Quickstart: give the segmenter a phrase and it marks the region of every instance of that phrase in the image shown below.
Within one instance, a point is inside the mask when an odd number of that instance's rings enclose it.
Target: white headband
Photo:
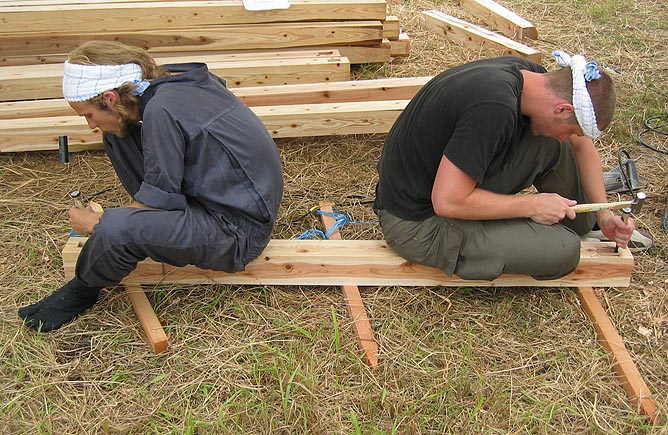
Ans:
[[[598,65],[595,61],[586,62],[584,56],[578,55],[571,56],[560,50],[554,50],[551,55],[556,59],[559,66],[563,67],[570,66],[572,71],[573,87],[573,104],[576,117],[579,124],[586,136],[593,139],[597,138],[602,133],[598,128],[594,107],[585,83],[594,79],[599,79],[601,75],[598,69]]]
[[[148,87],[149,83],[142,80],[142,70],[140,66],[134,63],[123,64],[119,65],[87,65],[75,64],[65,61],[62,87],[64,99],[69,102],[79,102],[86,101],[108,90],[116,89],[125,83],[130,82],[138,85],[133,94],[140,95]]]

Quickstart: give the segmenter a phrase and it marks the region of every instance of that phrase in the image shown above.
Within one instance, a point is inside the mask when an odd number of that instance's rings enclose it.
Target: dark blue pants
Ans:
[[[185,210],[168,211],[155,209],[113,208],[105,211],[91,236],[82,249],[76,265],[76,276],[85,285],[91,287],[106,287],[116,285],[136,268],[137,263],[147,258],[177,266],[193,265],[206,269],[230,272],[243,270],[245,265],[260,254],[270,239],[271,228],[262,228],[245,222],[239,217],[234,223],[227,218],[211,215],[198,206],[189,207]]]

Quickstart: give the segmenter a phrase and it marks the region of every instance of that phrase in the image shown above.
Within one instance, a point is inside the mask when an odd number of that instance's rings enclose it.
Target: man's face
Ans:
[[[120,135],[122,131],[121,124],[119,118],[113,114],[110,110],[105,110],[101,109],[95,105],[87,102],[69,102],[70,106],[74,109],[77,114],[85,118],[90,128],[94,129],[98,128],[104,132],[113,134]]]
[[[534,116],[530,118],[530,126],[532,134],[536,136],[541,136],[557,138],[561,140],[566,140],[573,135],[584,136],[584,133],[576,121],[573,113],[563,112],[556,113],[547,111],[544,115]]]

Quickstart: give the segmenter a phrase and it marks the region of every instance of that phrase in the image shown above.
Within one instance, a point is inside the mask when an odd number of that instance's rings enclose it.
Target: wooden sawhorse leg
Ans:
[[[143,289],[140,284],[125,284],[126,294],[130,301],[151,346],[155,354],[161,353],[167,349],[168,345],[168,338],[147,297]]]
[[[640,413],[648,417],[652,424],[659,425],[660,423],[657,414],[657,406],[648,387],[626,348],[622,339],[602,306],[600,301],[592,287],[577,287],[577,293],[578,297],[586,313],[594,326],[600,345],[608,352],[613,368],[619,377],[623,387],[630,401],[638,408]]]
[[[378,364],[378,356],[379,348],[374,335],[358,286],[354,285],[342,285],[345,302],[349,313],[352,319],[354,329],[358,339],[359,348],[364,354],[365,362],[374,369]],[[321,215],[322,222],[327,232],[337,220],[329,216]],[[332,213],[333,211],[331,203],[323,201],[320,205],[320,209],[326,212]],[[333,231],[329,238],[336,240],[342,240],[338,229]]]

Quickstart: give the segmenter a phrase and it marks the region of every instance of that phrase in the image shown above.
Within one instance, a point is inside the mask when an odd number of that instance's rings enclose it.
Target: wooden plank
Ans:
[[[390,40],[391,51],[390,52],[392,57],[405,57],[409,56],[410,52],[411,40],[407,33],[402,33],[397,40]]]
[[[284,57],[273,59],[260,59],[228,60],[219,56],[184,58],[172,59],[179,62],[198,61],[206,62],[211,72],[226,79],[229,87],[233,87],[296,83],[310,83],[350,80],[350,65],[347,58],[335,54],[328,56],[306,57]],[[28,68],[21,66],[0,66],[0,101],[10,101],[57,98],[62,97],[62,84],[63,64],[33,65]]]
[[[378,101],[326,104],[321,104],[286,106],[263,106],[253,108],[254,112],[259,116],[273,138],[344,135],[353,134],[387,133],[408,103],[408,100],[389,100],[387,101]]]
[[[262,121],[274,138],[379,133],[387,133],[410,100],[391,100],[387,101],[352,102],[275,106],[263,106],[251,108]],[[84,120],[77,116],[60,116],[45,118],[10,119],[0,120],[0,152],[16,152],[58,149],[58,136],[67,135],[69,140],[69,148],[71,152],[101,148],[101,134],[99,130],[90,130]]]
[[[150,54],[189,51],[250,50],[254,49],[273,50],[282,48],[318,46],[344,44],[352,44],[358,42],[374,42],[379,45],[384,33],[383,26],[380,21],[343,21],[335,22],[248,24],[195,28],[125,31],[121,32],[61,33],[48,33],[40,32],[15,34],[9,33],[0,33],[0,55],[4,57],[18,56],[31,57],[55,55],[59,54],[63,57],[83,42],[95,40],[111,40],[146,49]]]
[[[382,21],[383,27],[383,32],[382,37],[391,40],[398,39],[400,32],[400,22],[398,17],[394,16],[387,16],[383,22]]]
[[[320,46],[312,47],[313,49],[326,50],[330,51],[337,50],[341,56],[346,57],[351,65],[371,63],[380,63],[389,62],[392,58],[390,41],[384,40],[377,46],[354,45]],[[67,57],[64,53],[55,55],[37,56],[14,56],[0,57],[0,67],[7,66],[23,66],[49,64],[59,64],[64,62]],[[193,52],[184,52],[183,56],[190,56]],[[209,55],[209,52],[201,52],[202,55]],[[154,53],[154,57],[159,58],[159,53]],[[173,52],[172,54],[177,54],[177,52]]]
[[[342,287],[344,298],[348,312],[353,322],[353,327],[357,336],[359,348],[363,352],[365,361],[370,367],[375,368],[378,366],[378,360],[379,348],[362,298],[357,285],[343,285]],[[330,231],[337,220],[331,216],[321,215],[321,220],[326,231]],[[332,204],[327,202],[320,202],[320,210],[331,213],[333,213]],[[339,229],[334,229],[328,238],[331,240],[342,240]]]
[[[388,62],[392,59],[391,47],[389,43],[381,42],[380,46],[358,46],[354,45],[329,47],[325,46],[319,48],[335,48],[344,56],[348,59],[351,65],[357,64],[378,63],[383,63]]]
[[[356,102],[411,99],[432,77],[417,77],[337,81],[333,82],[233,88],[229,89],[249,107],[330,103]],[[73,116],[73,111],[67,102],[63,99],[49,99],[43,100],[4,102],[0,103],[0,120],[30,118],[62,116]]]
[[[323,57],[326,52],[337,52],[340,56],[347,57],[351,64],[386,62],[391,60],[391,46],[389,40],[384,39],[377,45],[327,45],[308,47],[309,50],[318,53],[324,53],[317,56]],[[64,54],[13,56],[0,56],[0,66],[20,66],[50,64],[62,64],[68,56]],[[256,50],[242,50],[228,51],[223,54],[219,52],[203,51],[194,52],[190,51],[162,53],[158,52],[151,54],[161,64],[165,63],[160,59],[164,57],[190,58],[195,52],[200,60],[206,57],[215,55],[220,56],[254,56],[268,53],[265,48]],[[303,50],[302,46],[297,48],[290,48],[276,49],[271,52],[277,57],[291,57],[294,52]]]
[[[68,33],[75,29],[79,32],[153,30],[223,25],[228,24],[268,23],[275,22],[349,20],[353,17],[358,20],[385,20],[387,13],[387,4],[385,0],[291,0],[291,8],[268,11],[246,11],[241,0],[223,1],[138,2],[126,3],[14,6],[0,7],[0,24],[4,33],[34,32],[38,29],[43,32]]]
[[[163,2],[166,0],[0,0],[0,7],[9,6],[42,6],[65,5],[103,4],[118,3],[126,3],[149,2],[158,1]],[[171,0],[174,1],[194,1],[192,0]]]
[[[278,105],[292,105],[330,103],[345,103],[378,101],[385,100],[409,100],[433,77],[426,76],[422,77],[390,78],[383,79],[357,80],[307,84],[296,84],[280,86],[254,87],[248,87],[232,89],[232,92],[250,107]],[[0,105],[0,119],[2,119],[2,110]]]
[[[648,417],[652,424],[657,425],[661,424],[657,415],[657,406],[648,387],[629,353],[626,348],[622,339],[601,304],[592,287],[588,286],[580,286],[577,290],[578,297],[586,313],[594,326],[599,343],[607,352],[612,362],[613,368],[619,377],[623,387],[632,403],[639,409],[640,413]]]
[[[145,293],[140,284],[125,284],[126,294],[130,301],[152,349],[156,355],[166,350],[168,346],[168,338]]]
[[[202,62],[243,62],[251,60],[263,60],[270,61],[282,59],[306,58],[313,57],[323,58],[337,56],[342,54],[337,50],[338,46],[329,46],[331,47],[286,48],[268,51],[264,50],[240,50],[221,52],[200,51],[196,52],[188,51],[176,51],[165,53],[153,53],[153,57],[158,65],[163,65],[171,63]],[[67,54],[58,54],[54,55],[34,56],[7,56],[0,59],[0,66],[18,66],[50,64],[62,64],[67,58]]]
[[[510,10],[492,0],[459,0],[460,6],[479,17],[487,23],[494,29],[515,40],[521,41],[526,38],[535,40],[538,39],[538,32],[534,25]]]
[[[436,10],[424,11],[421,14],[427,27],[437,34],[444,37],[465,47],[477,50],[481,50],[492,53],[496,55],[512,55],[522,57],[537,63],[541,62],[541,56],[539,51],[511,39],[446,14]]]
[[[393,252],[384,241],[376,240],[272,240],[262,254],[247,266],[245,271],[232,274],[200,269],[192,266],[176,267],[148,260],[143,261],[123,282],[148,284],[163,283],[196,284],[210,283],[264,285],[316,285],[320,286],[349,285],[383,286],[387,285],[424,286],[435,286],[514,287],[518,286],[541,287],[571,287],[586,286],[629,287],[634,258],[627,249],[620,249],[617,253],[613,242],[582,243],[580,263],[574,272],[560,279],[539,281],[525,275],[505,275],[493,280],[466,280],[456,276],[448,277],[438,269],[410,263]],[[77,256],[86,238],[70,238],[63,250],[63,264],[66,276],[73,277]]]

